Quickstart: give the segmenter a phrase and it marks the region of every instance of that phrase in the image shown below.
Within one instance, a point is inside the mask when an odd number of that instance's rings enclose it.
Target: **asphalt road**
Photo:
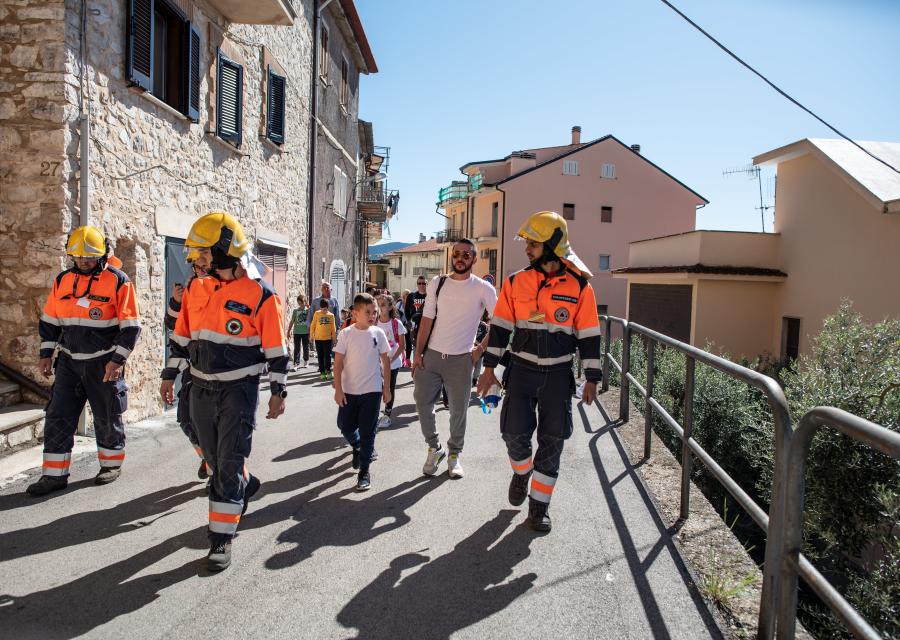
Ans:
[[[307,368],[291,378],[287,413],[276,421],[267,421],[261,408],[250,463],[264,485],[244,518],[234,543],[232,567],[217,575],[205,572],[207,502],[196,476],[196,456],[174,422],[131,428],[124,475],[114,484],[98,488],[91,481],[97,470],[95,456],[83,455],[73,463],[69,489],[45,499],[28,499],[21,492],[39,471],[6,487],[0,495],[0,638],[216,638],[410,638],[427,640],[449,638],[720,638],[711,614],[697,594],[659,518],[599,407],[574,407],[575,434],[568,443],[551,510],[555,529],[548,535],[536,535],[523,523],[528,507],[512,508],[505,499],[510,472],[498,426],[498,411],[485,416],[477,405],[470,407],[463,480],[421,476],[425,450],[416,419],[409,373],[400,373],[395,425],[378,434],[371,492],[356,495],[350,457],[337,428],[331,388]],[[446,411],[440,410],[437,421],[444,439],[448,434]]]

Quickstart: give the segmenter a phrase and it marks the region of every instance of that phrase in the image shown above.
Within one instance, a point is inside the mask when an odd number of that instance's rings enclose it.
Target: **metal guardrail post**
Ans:
[[[630,405],[630,383],[626,375],[630,370],[631,332],[630,327],[627,322],[623,324],[623,343],[620,382],[620,406],[619,417],[621,422],[625,423],[629,421]]]
[[[609,317],[601,316],[605,323],[605,332],[604,351],[602,365],[602,380],[601,391],[604,392],[608,391],[609,387],[609,373],[610,367],[609,363],[611,342],[611,330],[612,322]]]
[[[692,471],[692,458],[689,441],[692,436],[692,432],[694,420],[693,411],[695,383],[695,360],[686,354],[685,384],[683,405],[684,421],[682,438],[681,481],[680,519],[685,520],[689,517],[690,503],[690,479]]]
[[[802,574],[814,591],[834,612],[857,638],[876,640],[881,637],[819,572],[805,561],[801,554],[806,462],[812,439],[820,427],[828,426],[896,459],[900,459],[900,435],[869,421],[834,407],[815,407],[801,419],[791,440],[788,454],[787,477],[781,486],[785,489],[784,532],[778,579],[780,583],[778,604],[777,627],[779,640],[794,640],[796,622],[798,573]]]
[[[653,414],[653,409],[651,405],[651,400],[654,390],[654,374],[655,362],[656,342],[648,338],[647,343],[646,391],[645,408],[644,443],[644,459],[649,459],[651,454],[651,441]]]

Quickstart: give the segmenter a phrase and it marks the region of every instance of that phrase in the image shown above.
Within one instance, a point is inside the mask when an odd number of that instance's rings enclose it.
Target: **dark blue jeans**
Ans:
[[[368,470],[372,457],[381,401],[382,392],[374,392],[359,395],[345,394],[346,404],[338,409],[337,423],[339,428],[349,444],[355,449],[360,449],[360,470],[364,472]]]

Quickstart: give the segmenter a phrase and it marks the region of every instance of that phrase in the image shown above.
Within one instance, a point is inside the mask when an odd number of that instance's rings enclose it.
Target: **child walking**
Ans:
[[[296,299],[297,303],[297,307],[293,310],[291,320],[287,329],[289,338],[293,330],[293,341],[294,347],[293,360],[293,364],[295,368],[299,366],[301,359],[301,348],[302,354],[303,367],[308,366],[309,356],[309,328],[307,321],[309,307],[303,294],[299,294]]]
[[[390,374],[389,345],[385,332],[374,325],[377,315],[374,298],[370,294],[362,293],[353,298],[352,317],[354,323],[340,332],[335,349],[335,401],[339,407],[337,419],[338,427],[352,448],[352,467],[359,470],[356,491],[367,491],[371,484],[369,469],[372,459],[379,410],[382,398],[387,404],[392,398],[389,384]]]
[[[385,403],[384,414],[378,421],[378,429],[388,428],[392,423],[390,418],[393,405],[397,376],[402,365],[406,339],[404,334],[408,333],[400,319],[392,297],[388,294],[383,294],[377,297],[379,312],[378,322],[377,326],[386,334],[391,351],[390,356],[391,363],[390,378],[390,385],[391,399]]]
[[[334,314],[330,312],[328,300],[323,298],[319,302],[320,309],[313,314],[311,330],[315,343],[318,362],[320,380],[326,380],[331,379],[331,350],[336,338],[336,330]]]

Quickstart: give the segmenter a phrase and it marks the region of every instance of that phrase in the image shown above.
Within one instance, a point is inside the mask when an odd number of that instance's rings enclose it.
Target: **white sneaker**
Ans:
[[[448,474],[451,479],[459,479],[464,477],[464,471],[459,460],[459,453],[450,454],[448,461]]]
[[[423,467],[423,474],[433,476],[438,473],[438,468],[440,464],[446,456],[446,452],[441,445],[436,449],[429,447],[428,450],[426,461]]]
[[[386,415],[382,415],[379,419],[377,425],[377,429],[381,430],[387,428],[391,426],[392,422],[390,417]]]

